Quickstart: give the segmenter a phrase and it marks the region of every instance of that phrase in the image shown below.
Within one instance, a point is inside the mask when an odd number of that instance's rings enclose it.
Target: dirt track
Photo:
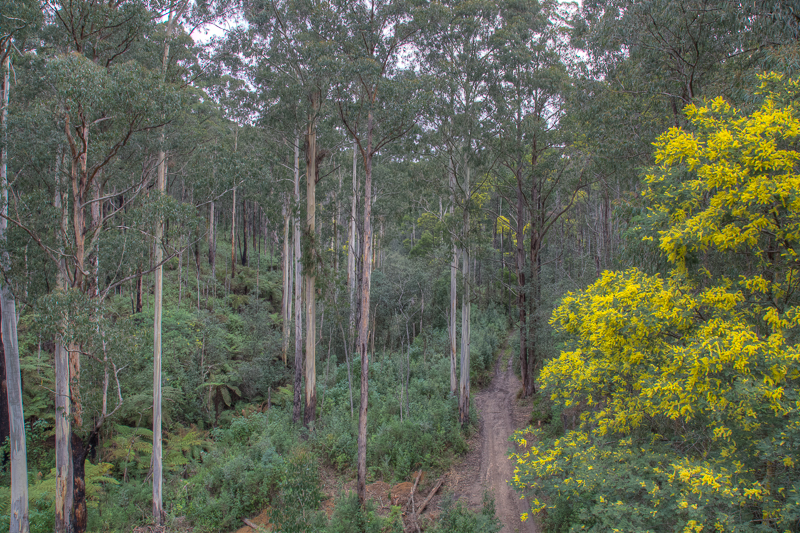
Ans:
[[[491,385],[476,395],[476,402],[480,418],[480,433],[472,444],[472,450],[451,474],[451,488],[457,497],[466,498],[471,508],[478,508],[482,503],[484,490],[488,490],[494,495],[497,515],[504,525],[500,533],[538,533],[538,529],[532,518],[522,523],[519,515],[530,510],[526,499],[521,501],[519,495],[506,482],[513,477],[513,463],[508,458],[508,451],[512,444],[507,440],[515,429],[521,428],[528,422],[530,413],[530,401],[521,402],[516,398],[522,384],[512,370],[512,359],[507,352],[507,346],[497,363]]]

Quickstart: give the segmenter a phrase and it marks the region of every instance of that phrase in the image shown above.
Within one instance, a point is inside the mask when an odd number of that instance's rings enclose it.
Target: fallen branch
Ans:
[[[416,513],[416,517],[420,516],[435,494],[441,486],[443,484],[444,478],[440,478],[421,505]]]
[[[419,481],[422,474],[422,470],[418,471],[415,481],[410,494],[410,500],[412,511],[412,518],[413,524],[417,532],[420,533],[420,528],[418,522],[418,515],[415,509],[414,495]]]

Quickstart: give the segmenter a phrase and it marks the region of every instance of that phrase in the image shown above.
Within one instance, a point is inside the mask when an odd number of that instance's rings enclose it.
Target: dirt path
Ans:
[[[506,346],[495,367],[495,374],[490,386],[476,395],[476,403],[480,418],[480,433],[472,444],[472,449],[465,459],[450,472],[451,488],[456,496],[467,500],[471,508],[478,508],[482,503],[484,490],[488,490],[494,495],[497,515],[504,525],[500,533],[538,533],[538,528],[532,519],[522,523],[519,515],[530,510],[526,500],[520,500],[519,495],[506,482],[513,477],[513,463],[508,458],[508,451],[512,444],[507,440],[514,430],[522,427],[529,421],[530,401],[521,402],[516,398],[521,385],[512,368],[512,360]]]

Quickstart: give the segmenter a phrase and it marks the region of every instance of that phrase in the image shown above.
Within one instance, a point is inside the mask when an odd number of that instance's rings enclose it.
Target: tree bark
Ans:
[[[357,448],[357,495],[363,508],[366,501],[366,439],[368,396],[368,378],[369,362],[368,355],[370,299],[372,264],[372,226],[371,222],[372,206],[372,146],[374,123],[371,109],[367,119],[367,141],[364,153],[365,179],[363,231],[363,271],[361,283],[361,313],[358,336],[358,351],[361,361],[361,375],[360,382],[361,388]]]
[[[457,276],[459,257],[457,241],[454,234],[453,243],[453,256],[451,264],[450,281],[450,311],[449,330],[450,352],[450,387],[451,393],[455,394],[457,390],[457,333],[456,329],[457,313]],[[452,166],[448,166],[451,194],[451,200],[450,213],[452,217],[454,213],[455,197],[455,170]]]
[[[160,219],[156,226],[155,241],[155,261],[156,265],[154,296],[154,359],[153,382],[153,426],[152,459],[153,480],[152,491],[152,505],[153,521],[156,526],[163,526],[165,519],[162,496],[163,484],[162,444],[162,338],[163,282],[163,256],[164,220]],[[174,26],[188,0],[183,0],[183,6],[178,8],[177,12],[173,12],[173,5],[170,4],[162,59],[161,82],[165,82],[169,58],[170,42]],[[158,158],[157,189],[160,197],[166,194],[166,171],[165,130],[166,126],[161,126]],[[83,461],[81,461],[81,472],[83,469]]]
[[[316,343],[316,290],[315,286],[316,278],[316,233],[315,224],[316,202],[316,182],[318,178],[316,135],[316,116],[319,106],[320,92],[314,91],[311,95],[311,114],[308,119],[306,142],[306,158],[307,204],[305,232],[307,256],[305,262],[304,279],[306,298],[305,381],[305,400],[304,427],[312,427],[315,419],[317,398],[316,387],[316,359],[315,355]]]
[[[470,168],[466,165],[465,180],[464,229],[464,244],[462,252],[463,264],[462,280],[463,284],[462,303],[461,359],[460,364],[459,399],[459,418],[462,426],[469,422],[470,395],[470,317],[471,312],[470,293],[470,261],[469,238],[469,227],[470,221],[469,212],[470,184]]]
[[[56,482],[55,505],[55,533],[68,533],[71,529],[71,522],[73,495],[73,475],[71,433],[71,412],[69,366],[69,355],[61,339],[56,338],[54,356],[55,379],[55,454]],[[59,167],[60,158],[57,158],[55,177],[56,189],[53,206],[61,212],[60,226],[57,236],[62,252],[67,248],[63,239],[68,235],[69,213],[69,197],[66,180],[62,179]],[[67,291],[68,280],[66,260],[62,258],[58,265],[56,291]]]
[[[154,295],[154,345],[153,390],[153,431],[152,454],[153,481],[152,490],[152,504],[153,520],[156,525],[163,525],[165,516],[162,504],[162,485],[163,481],[162,454],[162,394],[161,387],[162,343],[161,339],[162,329],[163,285],[163,251],[164,221],[160,220],[156,225],[155,240],[155,261],[156,265]],[[164,195],[166,191],[166,155],[163,150],[164,134],[162,129],[161,140],[162,148],[159,152],[159,163],[157,177],[157,189],[160,195]]]
[[[7,389],[6,367],[5,358],[3,357],[0,361],[0,442],[5,442],[5,439],[10,436],[9,417],[9,412]],[[6,458],[4,453],[0,458],[0,464],[5,464]],[[2,342],[2,338],[0,338],[0,343]]]
[[[248,264],[248,217],[247,200],[243,200],[242,213],[242,240],[241,265],[246,267]]]
[[[523,387],[523,391],[527,391],[529,386],[528,363],[526,336],[527,332],[526,315],[526,302],[525,263],[524,240],[524,222],[525,218],[524,213],[524,198],[522,190],[522,179],[520,175],[517,176],[517,203],[516,264],[518,280],[518,298],[520,350],[519,356]]]
[[[4,386],[7,402],[8,412],[11,470],[11,499],[9,511],[10,519],[10,533],[27,533],[29,529],[28,500],[27,458],[22,395],[22,387],[17,334],[16,306],[14,297],[6,281],[6,275],[0,278],[0,317],[4,358]],[[10,82],[10,69],[11,47],[9,41],[3,63],[2,92],[2,112],[0,116],[0,141],[2,145],[0,152],[0,185],[3,202],[1,209],[3,215],[0,219],[0,242],[4,247],[7,239],[8,189],[7,164],[8,160],[7,145],[7,128]],[[10,259],[8,253],[3,252],[3,264],[8,265]]]
[[[294,282],[294,292],[295,300],[294,304],[295,320],[295,339],[293,413],[293,423],[299,423],[301,414],[301,397],[303,362],[302,337],[302,277],[299,206],[299,184],[300,180],[299,163],[299,135],[295,139],[295,153],[294,200],[296,213],[294,219],[293,236],[295,269]]]
[[[357,205],[358,201],[359,185],[357,177],[357,145],[354,140],[353,150],[352,195],[350,221],[348,233],[348,284],[350,305],[349,328],[349,339],[352,347],[356,332],[357,312],[356,297],[358,244],[359,242],[357,224]]]
[[[231,224],[231,268],[230,277],[232,280],[235,276],[236,268],[236,237],[235,233],[236,223],[236,199],[237,187],[234,185],[232,192],[232,201]]]
[[[281,350],[284,366],[287,366],[287,356],[290,325],[291,277],[289,271],[291,267],[291,250],[289,244],[289,235],[290,217],[289,212],[288,199],[284,199],[282,208],[283,224],[282,280],[282,350]]]
[[[216,249],[215,228],[216,230],[215,221],[215,201],[212,199],[209,206],[208,239],[208,262],[211,268],[212,274],[212,279],[215,279],[215,269]]]

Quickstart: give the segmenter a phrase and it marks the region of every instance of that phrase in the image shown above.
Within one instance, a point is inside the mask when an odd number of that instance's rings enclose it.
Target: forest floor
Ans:
[[[507,481],[512,478],[514,465],[508,457],[508,451],[513,445],[508,439],[514,432],[530,423],[531,399],[521,400],[517,398],[522,384],[513,371],[513,359],[507,341],[497,361],[491,385],[478,393],[475,400],[480,419],[480,431],[470,443],[470,452],[448,472],[445,486],[456,498],[465,501],[471,509],[479,510],[483,501],[484,491],[488,491],[495,499],[496,513],[504,526],[500,533],[538,533],[539,529],[533,518],[523,523],[519,515],[530,510],[526,499],[520,499],[519,493],[515,492]]]
[[[513,369],[513,356],[506,341],[497,360],[491,384],[476,394],[475,398],[479,419],[479,431],[468,440],[469,452],[454,464],[443,477],[443,484],[423,515],[422,525],[433,523],[439,517],[441,500],[449,495],[456,500],[461,500],[472,510],[481,511],[485,491],[494,497],[497,516],[503,524],[502,533],[539,533],[539,528],[534,518],[522,523],[519,515],[530,510],[527,499],[521,499],[506,481],[513,478],[513,463],[508,457],[512,444],[508,439],[517,430],[529,425],[533,399],[519,399],[521,384]],[[408,481],[394,486],[380,481],[367,486],[368,497],[375,502],[379,514],[387,514],[392,505],[399,504],[405,508],[412,483]],[[336,495],[355,490],[355,480],[349,480],[343,484],[332,469],[323,469],[323,492],[328,496],[321,506],[330,519]],[[268,526],[268,515],[266,510],[249,522],[263,526]],[[436,480],[428,479],[421,482],[418,498],[427,493]],[[235,533],[254,533],[253,529],[245,525]]]

